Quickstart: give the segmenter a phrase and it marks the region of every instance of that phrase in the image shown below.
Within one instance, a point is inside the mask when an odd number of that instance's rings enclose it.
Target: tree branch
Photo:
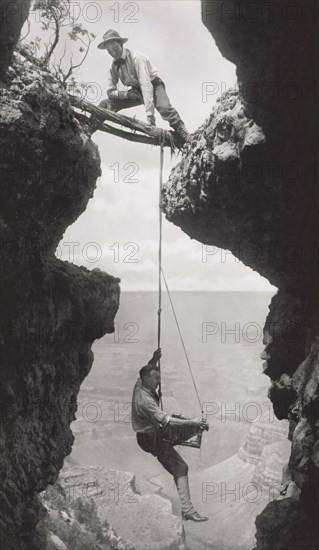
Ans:
[[[128,117],[100,107],[97,107],[87,101],[71,95],[69,94],[70,101],[73,106],[83,111],[89,112],[97,121],[101,123],[105,120],[107,120],[119,125],[124,126],[134,131],[137,131],[145,135],[145,134],[151,138],[151,143],[155,145],[159,145],[163,142],[163,146],[172,147],[174,143],[172,134],[168,131],[152,126],[146,124],[141,121]],[[124,132],[122,130],[122,134],[113,134],[128,139],[124,134],[129,134],[130,136],[141,137],[140,135]],[[115,130],[114,128],[109,126],[105,126],[109,129]],[[140,141],[142,140],[132,138],[131,139],[135,141]],[[104,131],[108,131],[105,128]]]
[[[59,41],[60,33],[60,23],[58,18],[56,18],[54,12],[52,14],[53,18],[54,16],[55,30],[55,35],[54,40],[52,44],[43,61],[43,65],[47,65],[53,52],[55,49]]]
[[[147,144],[154,145],[159,145],[153,138],[139,134],[124,131],[101,122],[98,126],[94,131],[99,130],[122,138],[131,141]],[[75,116],[82,124],[90,126],[91,122],[89,118],[85,115],[81,113],[75,112],[74,113]]]
[[[38,67],[43,69],[41,60],[39,59],[38,59],[27,51],[27,49],[19,44],[17,44],[16,49],[16,51],[30,62],[37,66]],[[44,69],[48,70],[47,68]]]
[[[19,42],[21,43],[22,41],[26,39],[26,38],[30,33],[31,29],[30,20],[27,20],[27,29],[28,29],[26,34],[22,37],[19,38]]]
[[[92,41],[91,41],[89,37],[89,41],[88,45],[85,44],[83,40],[79,37],[78,37],[86,46],[87,48],[83,57],[81,61],[73,66],[72,61],[73,57],[71,57],[71,63],[68,71],[65,76],[64,74],[63,81],[63,82],[67,82],[66,81],[71,75],[75,69],[81,66],[84,62],[89,52]]]

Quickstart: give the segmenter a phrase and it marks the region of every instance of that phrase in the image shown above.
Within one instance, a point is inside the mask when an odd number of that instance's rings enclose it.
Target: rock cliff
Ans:
[[[62,539],[68,550],[81,547],[76,537],[72,540],[72,532],[79,517],[79,511],[83,510],[82,516],[87,526],[87,531],[93,528],[95,522],[90,520],[87,516],[86,510],[93,506],[111,548],[121,550],[142,550],[146,548],[150,550],[181,550],[185,548],[184,531],[180,518],[172,513],[172,505],[168,500],[154,494],[150,495],[142,495],[138,489],[134,475],[128,472],[109,469],[102,467],[92,467],[66,464],[61,473],[57,484],[41,495],[44,504],[49,511],[49,517],[47,522],[53,529],[53,534]],[[63,525],[59,526],[55,519],[58,513]],[[102,544],[100,549],[109,547]],[[99,529],[94,528],[97,536]],[[62,498],[56,497],[57,492]]]
[[[168,220],[179,226],[192,238],[200,240],[212,254],[219,247],[229,250],[246,265],[258,272],[279,289],[271,302],[264,330],[264,372],[272,379],[269,393],[277,418],[289,418],[289,436],[293,444],[289,466],[292,480],[300,490],[300,495],[269,504],[257,520],[257,550],[315,548],[318,535],[313,519],[318,512],[318,407],[319,399],[318,360],[316,338],[318,334],[318,174],[317,163],[318,133],[318,69],[310,61],[318,45],[316,4],[312,2],[291,4],[287,1],[247,3],[243,0],[202,0],[202,19],[223,55],[237,66],[238,86],[233,90],[227,90],[216,104],[211,115],[193,135],[179,163],[172,172],[164,190],[164,207]],[[304,537],[304,529],[308,529],[306,543]],[[291,511],[295,524],[288,516]],[[277,522],[271,522],[275,513]]]
[[[65,89],[45,70],[41,70],[16,54],[15,60],[2,70],[0,138],[1,156],[1,372],[0,392],[1,412],[0,440],[1,456],[0,522],[1,549],[44,549],[44,543],[36,526],[44,511],[37,494],[56,480],[66,455],[70,453],[73,440],[70,424],[75,417],[80,384],[91,369],[93,358],[91,347],[94,340],[114,330],[113,322],[119,303],[119,280],[96,269],[92,271],[56,259],[55,250],[67,227],[81,215],[93,194],[100,171],[100,161],[97,148],[74,118]]]
[[[1,0],[0,5],[0,45],[1,49],[0,64],[0,75],[3,76],[7,67],[9,66],[13,59],[13,47],[17,44],[20,34],[21,29],[29,14],[29,11],[31,0],[15,0],[15,2],[8,0]]]
[[[260,469],[263,470],[265,465],[265,459],[267,459],[267,448],[268,448],[279,443],[279,450],[282,442],[283,451],[286,447],[287,431],[287,424],[279,422],[276,418],[271,419],[263,418],[256,422],[252,423],[244,445],[239,450],[239,457],[244,461],[258,466],[256,470]],[[282,459],[287,458],[283,452]]]
[[[225,248],[279,288],[277,295],[273,298],[265,325],[264,371],[271,379],[270,395],[278,419],[289,418],[289,435],[292,445],[288,476],[298,489],[286,498],[271,502],[257,518],[257,550],[315,549],[318,543],[318,359],[318,172],[317,158],[318,70],[310,61],[317,50],[317,5],[312,2],[221,0],[202,0],[202,17],[223,55],[237,66],[238,89],[227,91],[185,149],[182,161],[173,171],[164,191],[164,204],[167,218],[207,246]],[[55,481],[74,440],[69,425],[74,418],[78,388],[92,366],[91,342],[112,330],[119,300],[119,280],[97,270],[90,271],[55,259],[54,252],[65,230],[84,210],[93,193],[100,168],[98,150],[73,116],[65,91],[46,71],[33,66],[13,52],[29,6],[29,1],[2,2],[1,6],[1,109],[0,132],[1,162],[1,333],[2,371],[0,391],[1,413],[0,439],[1,459],[0,527],[1,546],[6,549],[40,549],[44,547],[43,537],[36,527],[44,511],[37,494]],[[275,465],[265,457],[266,471],[274,471]]]

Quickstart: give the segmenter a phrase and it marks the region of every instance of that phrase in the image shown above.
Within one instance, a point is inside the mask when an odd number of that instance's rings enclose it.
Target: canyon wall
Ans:
[[[13,57],[12,47],[20,31],[13,20],[9,37],[3,34],[7,47],[1,69],[1,114],[0,131],[1,165],[1,372],[0,391],[1,413],[0,438],[1,457],[0,522],[1,549],[43,549],[45,545],[42,534],[36,530],[44,511],[37,494],[56,480],[66,455],[70,453],[73,441],[70,425],[75,418],[77,398],[81,383],[91,369],[93,358],[91,347],[94,340],[114,330],[113,322],[119,303],[119,280],[97,269],[91,271],[57,259],[54,252],[67,227],[81,215],[93,194],[100,171],[100,160],[97,148],[75,119],[65,90],[49,72],[36,67],[17,54]]]
[[[58,482],[41,495],[44,504],[49,511],[46,521],[48,530],[60,538],[65,545],[65,549],[81,548],[78,537],[74,536],[74,530],[80,518],[78,512],[82,509],[82,525],[86,523],[84,532],[93,531],[96,537],[100,539],[100,544],[86,545],[95,550],[146,550],[185,550],[185,538],[184,529],[179,517],[173,514],[172,505],[168,499],[156,494],[141,494],[137,485],[135,476],[131,472],[109,469],[102,467],[82,466],[75,464],[71,464],[68,458],[61,472]],[[105,536],[104,541],[98,536],[101,529],[97,529],[96,521],[90,520],[88,512],[92,505],[95,509]],[[61,496],[56,497],[57,493]]]
[[[13,1],[9,0],[0,0],[0,47],[1,51],[0,60],[0,74],[2,77],[6,69],[13,60],[13,49],[17,43],[20,36],[21,29],[27,18],[28,18],[31,0],[17,0]]]

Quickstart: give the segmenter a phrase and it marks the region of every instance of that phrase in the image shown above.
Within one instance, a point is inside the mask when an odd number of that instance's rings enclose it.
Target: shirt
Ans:
[[[155,110],[154,107],[152,80],[158,75],[158,71],[153,65],[148,57],[141,52],[123,47],[121,58],[125,60],[125,64],[121,64],[120,68],[115,67],[113,59],[110,68],[107,86],[107,90],[112,90],[116,89],[119,80],[126,86],[140,87],[142,92],[146,112],[147,116],[154,115]]]
[[[168,414],[161,410],[159,403],[160,399],[156,392],[143,386],[141,378],[138,378],[133,390],[132,403],[132,411],[131,415],[132,423],[132,427],[134,431],[142,433],[153,431],[157,426],[163,427],[168,423],[170,419]]]

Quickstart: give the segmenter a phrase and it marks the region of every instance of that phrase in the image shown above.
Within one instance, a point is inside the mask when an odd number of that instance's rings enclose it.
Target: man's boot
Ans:
[[[175,478],[175,482],[181,503],[182,509],[182,518],[185,520],[191,520],[197,522],[207,521],[209,518],[200,515],[194,508],[190,498],[189,484],[188,479],[188,475]]]
[[[183,146],[186,142],[190,140],[190,135],[186,128],[186,127],[183,121],[180,121],[176,127],[174,128],[177,139],[178,145],[179,145]]]

